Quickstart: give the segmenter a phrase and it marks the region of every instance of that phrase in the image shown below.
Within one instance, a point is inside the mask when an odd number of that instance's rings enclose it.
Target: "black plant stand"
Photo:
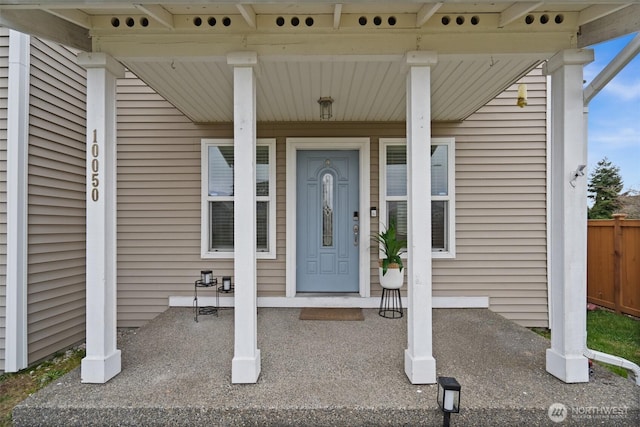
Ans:
[[[400,289],[391,289],[383,288],[380,304],[379,311],[379,315],[386,318],[398,319],[403,317],[403,312]]]
[[[193,302],[195,314],[195,321],[198,322],[198,315],[218,315],[218,298],[217,285],[218,283],[217,278],[212,278],[212,281],[209,283],[204,283],[200,279],[195,281],[194,286],[194,298]],[[216,292],[216,306],[207,306],[199,307],[198,302],[198,288],[210,288],[215,286]]]

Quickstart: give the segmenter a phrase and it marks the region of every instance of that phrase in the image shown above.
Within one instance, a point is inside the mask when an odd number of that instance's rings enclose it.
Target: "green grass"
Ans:
[[[635,318],[601,309],[587,312],[587,346],[591,349],[618,356],[640,365],[640,319]],[[627,371],[622,368],[607,365],[608,368],[622,376],[627,377]]]
[[[15,373],[7,373],[0,375],[0,427],[7,427],[12,425],[11,412],[14,406],[30,395],[51,382],[56,380],[79,365],[81,360],[85,355],[85,351],[81,349],[72,349],[64,353],[60,353],[53,356],[49,359],[36,365]]]
[[[550,339],[551,337],[551,333],[549,329],[547,328],[536,327],[532,327],[531,330],[539,335],[543,336],[545,338]]]
[[[640,319],[612,312],[605,309],[598,309],[596,310],[587,312],[587,347],[591,349],[618,356],[640,365]],[[601,364],[617,374],[626,378],[628,373],[626,369],[601,363]],[[531,328],[531,330],[548,339],[549,339],[551,334],[547,328]]]

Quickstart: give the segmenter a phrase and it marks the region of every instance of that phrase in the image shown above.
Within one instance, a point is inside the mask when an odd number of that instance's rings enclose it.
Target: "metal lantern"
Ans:
[[[227,276],[222,277],[223,289],[225,291],[229,291],[231,288],[231,277]]]
[[[334,101],[330,96],[328,97],[322,97],[318,99],[318,103],[320,106],[320,120],[327,120],[331,119],[333,115],[332,112],[332,105]]]
[[[210,270],[205,270],[201,271],[201,280],[203,285],[210,285],[212,282],[212,276],[213,278],[212,271]]]

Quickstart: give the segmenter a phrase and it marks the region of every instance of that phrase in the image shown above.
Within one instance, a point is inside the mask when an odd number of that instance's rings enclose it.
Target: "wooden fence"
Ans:
[[[640,220],[624,220],[625,215],[614,215],[614,220],[588,220],[587,283],[587,298],[588,302],[612,309],[616,311],[640,317]]]

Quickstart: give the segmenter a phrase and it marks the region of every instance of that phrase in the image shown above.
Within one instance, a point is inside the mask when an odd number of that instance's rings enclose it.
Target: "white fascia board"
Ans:
[[[602,4],[594,5],[580,11],[578,18],[578,25],[583,25],[601,18],[616,12],[622,9],[631,5],[631,3],[624,4]]]
[[[54,15],[46,11],[48,8],[40,10],[6,9],[0,5],[0,25],[16,30],[25,32],[35,36],[56,42],[72,48],[84,51],[90,51],[92,46],[91,38],[88,29],[67,20]]]
[[[79,10],[72,10],[50,9],[45,10],[51,14],[71,23],[83,28],[87,29],[91,29],[91,19],[89,15]]]
[[[629,34],[637,32],[640,27],[640,3],[635,2],[631,5],[580,26],[577,41],[577,48],[586,47]]]
[[[79,3],[84,8],[89,8],[104,9],[108,7],[121,8],[132,4],[132,0],[112,0],[106,1],[52,0],[45,2],[57,7],[64,7],[69,8],[78,7]],[[135,3],[140,4],[159,4],[190,5],[202,3],[210,3],[210,1],[198,0],[136,0]],[[44,3],[43,0],[4,0],[1,4],[10,6],[29,7],[40,6]],[[445,0],[444,3],[467,4],[495,4],[496,0]],[[292,0],[254,0],[252,3],[291,4]],[[337,0],[298,0],[299,3],[335,4]],[[572,0],[545,0],[544,3],[548,5],[572,3]],[[381,0],[352,0],[351,3],[362,4],[379,4]],[[619,3],[621,0],[592,0],[593,3]],[[227,4],[241,3],[241,1],[235,0],[220,0],[216,3]],[[410,0],[409,3],[423,3],[423,0]],[[522,0],[511,1],[517,3],[522,2]]]

